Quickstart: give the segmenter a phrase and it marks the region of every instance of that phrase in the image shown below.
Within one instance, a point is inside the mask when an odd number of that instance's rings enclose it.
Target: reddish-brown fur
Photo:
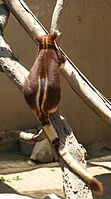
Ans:
[[[57,36],[53,35],[47,35],[36,39],[39,43],[39,52],[32,68],[28,77],[25,81],[24,86],[24,94],[26,101],[31,108],[35,112],[42,124],[42,126],[43,124],[49,121],[44,121],[45,117],[48,119],[47,115],[54,109],[58,106],[60,99],[61,92],[60,85],[59,71],[61,64],[65,62],[65,60],[59,49],[56,48],[54,39]],[[41,106],[43,98],[45,81],[46,81],[46,77],[48,82],[47,87],[47,95],[42,109],[41,111]],[[41,84],[39,100],[39,104],[40,108],[37,106],[36,99],[37,94],[39,86],[39,83]],[[39,79],[40,77],[40,83],[39,80]]]
[[[103,188],[102,183],[95,178],[93,176],[92,182],[90,184],[92,191],[94,191],[97,195],[101,195],[103,192]]]
[[[60,141],[54,128],[53,128],[51,123],[49,119],[49,114],[56,111],[58,107],[61,95],[60,82],[59,72],[61,64],[65,64],[65,58],[55,44],[56,34],[51,34],[53,35],[48,35],[41,37],[36,38],[39,44],[39,51],[34,64],[30,71],[29,75],[26,79],[24,85],[24,96],[27,103],[36,115],[37,117],[40,121],[43,127],[46,132],[47,137],[49,138],[55,148],[56,152],[62,157],[64,161],[68,164],[71,169],[87,181],[91,186],[92,190],[94,190],[97,194],[101,194],[103,192],[103,188],[100,182],[96,179],[92,177],[89,177],[88,173],[84,171],[82,167],[79,164],[75,163],[72,166],[73,161],[72,157],[65,148],[64,144]],[[86,173],[86,176],[83,174]]]

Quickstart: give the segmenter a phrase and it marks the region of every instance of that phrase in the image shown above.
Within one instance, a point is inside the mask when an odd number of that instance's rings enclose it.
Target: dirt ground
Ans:
[[[8,153],[4,152],[0,154],[0,199],[2,199],[1,194],[6,193],[15,193],[32,197],[39,199],[42,199],[49,194],[54,193],[62,197],[63,196],[62,183],[62,173],[58,163],[54,163],[37,165],[32,165],[32,166],[28,164],[28,159],[24,156],[17,152],[13,153]],[[96,142],[88,151],[88,171],[97,177],[101,180],[104,186],[105,192],[104,190],[104,195],[100,197],[97,198],[102,199],[111,199],[111,148],[110,144],[106,143],[100,143]]]

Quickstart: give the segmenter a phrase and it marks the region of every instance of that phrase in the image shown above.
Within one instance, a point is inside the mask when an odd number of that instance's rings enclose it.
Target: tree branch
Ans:
[[[74,136],[72,129],[71,129],[63,116],[58,112],[54,113],[56,114],[51,115],[51,120],[53,124],[57,130],[59,136],[71,153],[74,158],[77,158],[77,161],[84,166],[85,169],[86,167],[86,163],[84,160],[85,156],[85,152],[78,143],[75,137]],[[89,189],[88,189],[85,182],[84,182],[77,176],[71,173],[71,172],[67,166],[63,164],[65,163],[61,160],[61,165],[63,170],[64,176],[64,190],[66,198],[72,199],[76,198],[77,199],[83,199],[83,197],[92,199],[92,194],[89,187]],[[10,59],[12,58],[7,57],[5,58],[0,56],[0,63],[3,70],[11,80],[12,81],[16,84],[21,91],[23,91],[23,84],[25,79],[29,73],[29,72],[15,60]],[[3,38],[2,39],[2,35],[0,35],[1,36],[1,40],[0,41],[3,48],[6,48],[6,52],[9,51],[11,51],[8,45],[8,50],[7,47],[7,46]],[[20,3],[22,0],[17,1],[13,0],[15,1],[5,1],[10,4],[10,2]]]
[[[40,131],[39,128],[40,130],[39,126],[37,129],[31,129],[22,131],[16,130],[5,130],[0,132],[0,142],[6,140],[12,139],[12,138],[14,139],[21,140],[28,143],[35,143],[44,139],[45,137],[44,132],[43,134],[42,128]]]
[[[66,55],[67,60],[65,65],[63,69],[61,71],[62,74],[68,82],[71,87],[84,102],[99,116],[102,120],[111,125],[111,102],[106,99],[87,79],[80,71],[71,61]],[[47,32],[43,26],[41,24],[36,18],[26,5],[23,0],[3,0],[7,6],[15,16],[20,23],[24,28],[33,40],[36,35],[41,36],[46,34]],[[62,50],[63,54],[66,54],[63,52]]]
[[[31,11],[28,7],[23,0],[3,0],[6,5],[8,8],[13,14],[17,19],[19,22],[24,28],[29,35],[34,41],[36,43],[34,39],[34,38],[36,35],[41,36],[48,33],[47,32],[46,30],[40,22],[36,17]]]
[[[52,18],[51,24],[50,33],[56,32],[59,37],[60,33],[58,27],[58,22],[61,12],[62,11],[65,0],[57,0],[56,3],[53,13]]]

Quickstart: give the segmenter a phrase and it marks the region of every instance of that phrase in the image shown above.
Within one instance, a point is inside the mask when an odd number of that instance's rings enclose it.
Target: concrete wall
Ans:
[[[63,34],[60,40],[60,45],[66,53],[90,81],[110,100],[111,100],[111,39],[111,0],[103,0],[99,1],[95,0],[67,0],[61,19],[60,24],[60,29],[63,33]],[[61,109],[67,118],[74,131],[76,136],[81,143],[88,144],[93,142],[97,140],[111,139],[111,128],[99,119],[69,87],[65,80],[61,77],[62,83],[62,90]],[[1,74],[0,79],[0,130],[7,129],[16,128],[21,129],[26,128],[30,128],[36,126],[36,121],[33,115],[30,110],[25,103],[22,94],[8,79],[5,74]],[[15,18],[11,16],[8,24],[5,31],[5,37],[7,41],[10,45],[13,50],[20,56],[20,62],[29,69],[33,64],[36,53],[36,47],[33,43],[29,37],[18,23]],[[25,1],[47,29],[49,30],[50,24],[50,20],[55,1],[56,0],[35,0],[31,1],[27,0]]]

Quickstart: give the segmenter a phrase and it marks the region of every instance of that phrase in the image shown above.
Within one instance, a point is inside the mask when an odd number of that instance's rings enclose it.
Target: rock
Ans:
[[[32,153],[33,149],[35,145],[35,143],[29,143],[21,140],[19,141],[20,151],[22,155],[30,156]],[[46,138],[46,137],[43,130],[41,130],[41,126],[38,126],[37,129],[31,129],[25,130],[26,132],[36,134],[37,136],[36,140],[37,142],[37,143],[41,141]]]
[[[0,153],[6,152],[10,152],[14,151],[15,152],[19,150],[19,146],[18,141],[13,139],[8,139],[10,140],[1,141],[0,144]]]
[[[20,153],[23,155],[30,157],[30,155],[31,155],[35,144],[25,143],[24,141],[20,141],[19,143],[20,147]]]
[[[45,138],[45,139],[41,141],[36,143],[33,149],[32,153],[30,157],[30,159],[41,163],[46,163],[53,162],[54,158],[53,152],[49,142],[47,138]]]

